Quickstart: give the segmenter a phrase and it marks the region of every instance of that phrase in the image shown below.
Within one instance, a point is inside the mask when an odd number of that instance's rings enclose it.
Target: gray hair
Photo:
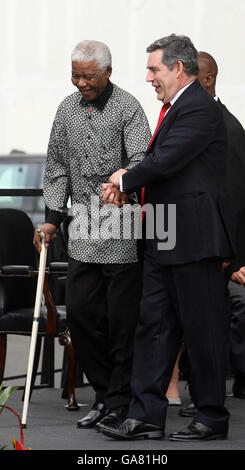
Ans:
[[[101,71],[106,70],[108,66],[111,66],[111,53],[107,45],[102,42],[93,40],[84,40],[76,45],[72,52],[72,56],[71,54],[72,61],[76,61],[80,62],[85,61],[91,61],[95,60],[98,64]]]
[[[163,49],[162,59],[162,63],[164,64],[171,70],[173,69],[174,65],[177,61],[181,61],[183,63],[185,72],[189,75],[193,75],[197,76],[199,71],[198,64],[198,53],[189,37],[182,35],[171,34],[171,35],[159,39],[154,42],[147,48],[147,52],[152,52],[158,49]]]

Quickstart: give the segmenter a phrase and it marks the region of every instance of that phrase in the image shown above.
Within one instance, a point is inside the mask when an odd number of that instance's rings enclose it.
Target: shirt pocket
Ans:
[[[122,167],[122,156],[125,151],[124,148],[124,138],[122,126],[117,125],[109,122],[105,128],[102,136],[101,137],[100,149],[99,154],[100,172],[109,175]]]

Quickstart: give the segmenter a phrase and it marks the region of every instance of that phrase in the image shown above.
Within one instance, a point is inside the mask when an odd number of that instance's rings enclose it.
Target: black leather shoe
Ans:
[[[174,441],[191,442],[208,440],[225,439],[227,438],[227,431],[222,432],[214,430],[210,427],[198,422],[194,421],[184,430],[179,432],[172,433],[169,437],[169,440]]]
[[[235,379],[235,380],[232,387],[233,397],[245,400],[245,383],[243,383]]]
[[[128,406],[122,406],[115,409],[109,410],[108,411],[108,412],[103,419],[96,424],[95,428],[98,432],[99,431],[103,428],[114,426],[112,427],[118,426],[125,420],[127,416]]]
[[[77,423],[77,428],[81,429],[94,428],[97,423],[104,417],[107,411],[107,409],[104,403],[96,402],[93,406],[91,411],[84,417],[80,419]]]
[[[195,416],[197,410],[194,404],[191,402],[188,406],[182,407],[179,412],[179,415],[183,417],[191,417]]]
[[[139,438],[150,438],[154,439],[163,437],[163,430],[158,426],[150,424],[147,424],[132,418],[127,418],[127,419],[117,426],[117,425],[113,426],[109,426],[101,428],[100,431],[104,434],[110,437],[120,440],[129,440]]]

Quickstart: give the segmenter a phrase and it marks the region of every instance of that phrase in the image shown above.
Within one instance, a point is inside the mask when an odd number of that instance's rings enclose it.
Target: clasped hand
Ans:
[[[128,202],[129,197],[130,196],[125,193],[120,191],[120,177],[128,170],[121,169],[114,173],[113,173],[109,179],[109,183],[106,183],[102,184],[102,191],[101,198],[104,202],[104,204],[112,203],[120,207],[124,204]]]
[[[237,271],[232,273],[231,279],[236,282],[240,284],[245,286],[245,266],[243,266]]]

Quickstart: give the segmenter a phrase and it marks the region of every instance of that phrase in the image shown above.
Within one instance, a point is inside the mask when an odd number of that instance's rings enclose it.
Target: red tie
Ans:
[[[166,112],[170,107],[171,106],[170,102],[165,104],[164,104],[161,109],[157,125],[153,135],[150,142],[148,146],[148,150],[149,149],[154,139],[158,129],[164,117]],[[144,204],[144,199],[145,187],[142,187],[141,190],[141,208]],[[142,212],[142,220],[143,218],[146,212]]]

